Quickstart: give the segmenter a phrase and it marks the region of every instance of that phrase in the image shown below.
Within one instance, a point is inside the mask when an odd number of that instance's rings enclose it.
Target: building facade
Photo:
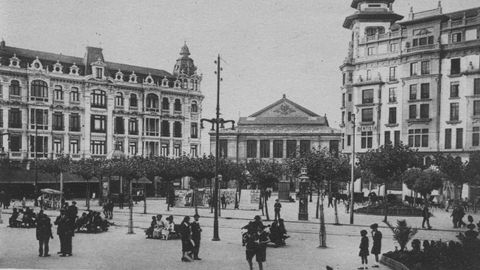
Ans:
[[[444,14],[440,2],[436,9],[414,13],[413,8],[405,19],[393,11],[394,0],[353,0],[351,6],[357,11],[345,19],[343,26],[351,31],[351,40],[349,44],[348,55],[340,68],[343,78],[341,107],[342,121],[342,145],[344,152],[351,153],[354,139],[356,152],[364,152],[390,142],[396,144],[402,142],[426,154],[437,152],[451,153],[466,159],[471,151],[480,150],[480,8],[470,9]]]
[[[93,157],[107,157],[116,149],[120,149],[128,156],[139,155],[143,156],[158,155],[175,157],[184,154],[196,156],[201,151],[199,121],[201,117],[203,96],[200,90],[201,76],[196,73],[196,68],[186,45],[182,47],[172,73],[163,70],[105,61],[101,48],[87,47],[85,57],[77,57],[19,48],[7,46],[3,40],[0,45],[0,132],[9,134],[0,138],[0,148],[7,152],[10,159],[19,160],[38,158],[54,158],[60,155],[68,155],[74,159]]]
[[[230,159],[239,162],[243,162],[253,159],[258,159],[273,160],[281,162],[286,158],[294,156],[298,151],[303,152],[311,150],[313,148],[326,148],[332,151],[338,151],[340,139],[340,131],[329,127],[327,116],[321,116],[307,109],[288,99],[283,94],[283,98],[255,113],[247,117],[240,117],[237,126],[235,130],[227,129],[222,129],[219,133],[219,151],[221,157]],[[210,132],[210,148],[213,155],[216,151],[215,132]]]

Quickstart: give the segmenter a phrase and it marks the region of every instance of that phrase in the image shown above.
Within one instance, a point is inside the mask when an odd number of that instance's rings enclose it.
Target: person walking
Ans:
[[[71,205],[69,207],[68,205],[67,212],[68,218],[69,218],[71,222],[75,223],[75,222],[77,218],[78,212],[78,208],[76,206],[76,201],[72,201]]]
[[[198,255],[199,253],[201,237],[201,234],[202,230],[199,223],[199,217],[201,217],[197,214],[195,214],[194,217],[194,221],[191,223],[192,239],[194,243],[193,254],[193,259],[196,260],[201,260]]]
[[[221,199],[221,204],[223,209],[225,209],[227,205],[226,200],[225,194],[222,194]]]
[[[255,255],[259,268],[259,270],[263,270],[263,264],[266,260],[266,245],[268,242],[268,237],[260,220],[255,217],[255,221],[250,222],[247,226],[243,227],[247,229],[245,247],[246,245],[246,259],[249,265],[249,269],[253,270],[253,264],[252,260]]]
[[[55,225],[57,225],[57,233],[59,237],[60,241],[60,251],[59,253],[61,257],[70,256],[72,256],[72,238],[74,235],[74,226],[73,226],[71,221],[67,215],[65,209],[61,209],[60,214],[61,215],[56,218]]]
[[[123,193],[120,193],[118,198],[119,200],[119,209],[123,209],[124,207],[124,197]]]
[[[280,215],[281,208],[282,206],[280,202],[279,203],[279,199],[276,199],[275,202],[274,206],[275,218],[273,219],[278,220],[281,218]]]
[[[182,262],[192,262],[193,260],[192,254],[193,252],[193,246],[191,236],[190,216],[185,216],[181,224],[180,223],[180,228],[182,244],[182,259],[181,257]]]
[[[373,242],[372,246],[371,253],[375,255],[375,258],[376,264],[371,267],[378,268],[379,266],[379,254],[381,254],[381,248],[382,234],[379,230],[378,232],[378,225],[376,222],[369,227],[372,229],[371,235],[372,233],[372,242]]]
[[[427,228],[429,229],[433,228],[430,225],[429,219],[431,214],[430,213],[427,205],[425,204],[423,209],[422,212],[423,221],[422,222],[422,228],[425,228],[425,223],[427,224]]]
[[[42,211],[41,209],[37,217],[36,236],[37,239],[39,243],[39,257],[48,257],[50,256],[49,251],[49,238],[53,239],[52,228],[51,230],[52,226],[51,221],[49,217],[43,213],[43,209]]]
[[[360,249],[359,256],[361,257],[362,265],[362,266],[357,269],[368,269],[367,263],[368,265],[369,246],[369,241],[367,235],[367,231],[365,230],[361,230],[360,235],[361,233],[361,242],[359,247]]]

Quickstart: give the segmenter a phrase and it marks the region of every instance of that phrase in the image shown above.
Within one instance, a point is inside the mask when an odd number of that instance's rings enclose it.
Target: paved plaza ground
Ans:
[[[76,234],[73,240],[73,256],[62,258],[54,254],[60,249],[57,235],[50,243],[52,257],[42,258],[37,256],[37,242],[35,238],[35,229],[8,228],[7,224],[11,209],[4,211],[2,218],[4,222],[0,227],[0,268],[75,269],[248,269],[245,257],[245,250],[242,246],[240,228],[261,211],[223,210],[219,221],[221,242],[211,242],[213,231],[213,216],[209,209],[199,208],[200,220],[203,230],[200,257],[204,260],[191,263],[180,262],[181,244],[179,240],[155,240],[145,239],[143,229],[149,226],[153,214],[174,215],[176,223],[180,223],[184,215],[194,215],[194,208],[172,208],[168,212],[164,200],[147,199],[147,214],[143,214],[143,201],[134,206],[134,235],[127,235],[128,208],[115,209],[113,222],[116,224],[108,232],[97,234]],[[328,249],[317,248],[318,240],[319,223],[315,216],[315,199],[309,206],[309,221],[297,221],[298,203],[283,203],[282,213],[290,237],[285,248],[267,248],[267,261],[264,269],[324,269],[328,265],[336,269],[356,269],[359,265],[358,248],[360,241],[359,231],[374,223],[378,223],[383,234],[382,251],[386,252],[395,249],[392,233],[382,222],[383,216],[355,215],[355,225],[347,225],[349,217],[342,205],[339,206],[339,219],[342,226],[334,226],[334,212],[332,208],[325,208],[325,214]],[[415,238],[434,240],[456,240],[456,236],[463,229],[453,229],[449,215],[443,210],[433,210],[434,217],[430,220],[434,230],[420,230]],[[421,217],[407,217],[407,222],[414,227],[421,227]],[[85,201],[77,201],[80,210],[85,209]],[[269,208],[273,215],[273,200],[269,200]],[[399,217],[389,217],[390,222],[395,223]],[[59,212],[47,211],[48,215],[55,216]],[[473,214],[476,223],[480,218],[480,214]],[[95,201],[93,209],[101,209]],[[373,263],[373,255],[368,258]],[[380,269],[389,269],[382,265]]]

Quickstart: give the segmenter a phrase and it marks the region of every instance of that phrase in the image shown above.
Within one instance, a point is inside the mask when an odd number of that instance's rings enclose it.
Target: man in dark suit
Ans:
[[[74,224],[76,220],[78,212],[78,208],[76,206],[76,202],[74,201],[73,200],[71,204],[67,209],[67,213],[68,217],[73,223]]]
[[[53,236],[51,228],[52,226],[51,221],[49,217],[43,213],[42,209],[37,216],[36,237],[39,242],[39,256],[42,257],[42,256],[46,257],[50,256],[49,251],[49,239],[52,238],[53,240]]]
[[[194,251],[193,249],[194,260],[200,260],[202,259],[198,257],[200,245],[201,238],[201,234],[202,230],[199,223],[199,216],[200,215],[196,214],[194,216],[194,221],[191,223],[192,239],[194,243]]]
[[[62,257],[68,256],[72,256],[72,238],[74,235],[74,226],[73,226],[71,221],[67,215],[65,210],[61,208],[60,214],[57,218],[55,222],[57,226],[57,233],[59,237],[60,241],[60,253]]]

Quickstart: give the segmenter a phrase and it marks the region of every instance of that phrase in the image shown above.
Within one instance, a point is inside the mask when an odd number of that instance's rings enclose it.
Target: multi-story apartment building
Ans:
[[[3,40],[0,45],[0,132],[9,134],[0,138],[0,148],[7,152],[10,158],[21,160],[25,159],[55,157],[59,155],[69,155],[73,158],[108,156],[116,148],[122,150],[127,156],[148,155],[178,156],[182,154],[191,154],[195,156],[201,151],[199,125],[201,116],[203,95],[200,90],[201,76],[196,74],[196,68],[186,45],[182,47],[172,73],[162,70],[106,61],[101,48],[87,47],[84,58],[6,46]]]
[[[470,151],[480,150],[480,7],[444,14],[440,2],[436,9],[414,13],[412,9],[406,19],[394,12],[392,6],[395,0],[353,0],[351,6],[357,11],[345,19],[343,26],[352,32],[348,55],[340,69],[343,76],[341,113],[342,117],[343,148],[346,153],[352,152],[353,139],[356,144],[355,148],[357,152],[363,152],[390,142],[395,144],[402,142],[424,153],[443,152],[452,153],[465,159]]]

